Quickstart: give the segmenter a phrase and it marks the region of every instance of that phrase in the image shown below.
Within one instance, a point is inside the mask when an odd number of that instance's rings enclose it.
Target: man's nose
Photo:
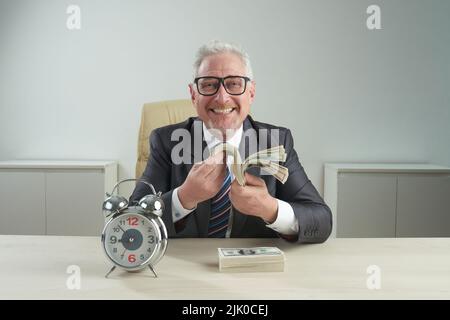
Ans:
[[[222,83],[219,87],[219,89],[215,96],[215,99],[217,103],[221,104],[225,104],[230,100],[230,96],[226,90],[223,84]]]

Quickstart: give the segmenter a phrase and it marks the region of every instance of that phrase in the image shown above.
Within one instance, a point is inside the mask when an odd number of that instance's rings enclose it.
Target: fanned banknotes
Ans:
[[[219,272],[279,272],[284,271],[284,267],[285,257],[283,251],[275,247],[256,247],[252,248],[218,248],[219,266]]]
[[[286,153],[283,145],[259,151],[251,155],[242,162],[240,155],[239,150],[227,143],[223,143],[215,146],[211,153],[213,155],[225,151],[226,154],[233,156],[234,160],[231,166],[232,171],[238,182],[241,186],[245,186],[245,172],[248,168],[257,166],[262,168],[263,170],[272,175],[283,184],[287,181],[289,174],[288,169],[277,163],[286,161]]]

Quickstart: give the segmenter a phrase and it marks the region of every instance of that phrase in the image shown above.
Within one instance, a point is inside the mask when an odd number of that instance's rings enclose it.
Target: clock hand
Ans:
[[[118,227],[123,231],[121,232],[125,233],[125,231],[119,224]]]
[[[121,258],[122,260],[127,249],[125,248],[122,254],[121,253]]]

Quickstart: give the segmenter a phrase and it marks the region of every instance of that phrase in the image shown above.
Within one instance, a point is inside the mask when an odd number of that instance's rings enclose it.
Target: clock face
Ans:
[[[151,219],[139,214],[131,213],[125,213],[111,219],[105,227],[102,238],[105,251],[108,257],[118,266],[128,269],[138,269],[144,267],[149,263],[155,255],[158,256],[158,251],[160,247],[160,242],[161,238],[160,231],[157,224]]]

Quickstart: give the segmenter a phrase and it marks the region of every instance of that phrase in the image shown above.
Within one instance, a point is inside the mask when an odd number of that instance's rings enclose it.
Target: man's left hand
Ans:
[[[247,173],[245,173],[246,185],[245,187],[239,185],[235,178],[231,185],[231,189],[229,194],[230,200],[234,207],[241,212],[241,213],[260,217],[267,223],[272,223],[277,219],[278,204],[277,200],[269,194],[264,180],[260,178]]]

